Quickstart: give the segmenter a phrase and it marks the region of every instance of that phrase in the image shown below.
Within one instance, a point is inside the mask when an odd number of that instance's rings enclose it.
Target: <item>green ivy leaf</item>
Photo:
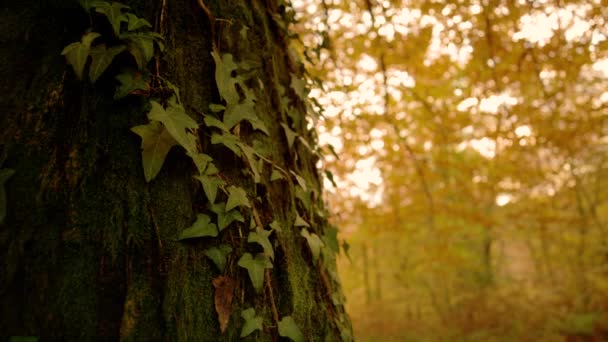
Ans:
[[[297,182],[301,187],[304,191],[308,191],[307,188],[307,183],[305,179],[299,175],[292,171],[290,171],[294,176],[295,177]]]
[[[75,42],[70,44],[63,49],[61,55],[65,55],[68,62],[73,68],[78,78],[78,79],[82,80],[85,66],[88,59],[92,42],[101,35],[95,31],[84,34],[80,42]]]
[[[332,172],[328,170],[324,170],[324,172],[327,178],[331,183],[333,186],[337,188],[337,184],[336,183]]]
[[[258,117],[255,113],[255,105],[253,101],[249,100],[245,100],[243,103],[237,104],[228,104],[224,113],[223,122],[229,130],[239,123],[244,120],[249,122],[255,130],[259,130],[268,135],[270,135],[265,125]]]
[[[309,91],[306,86],[306,82],[298,77],[292,74],[291,77],[290,87],[294,90],[296,94],[303,102],[307,102],[308,96]]]
[[[287,337],[296,342],[302,342],[305,340],[304,336],[291,316],[285,316],[279,321],[278,326],[279,335],[283,337]]]
[[[263,321],[262,317],[256,316],[254,308],[250,308],[242,311],[241,316],[245,321],[240,336],[241,338],[245,337],[249,335],[256,330],[263,330],[263,326],[262,325]]]
[[[310,227],[310,226],[296,211],[296,218],[294,224],[295,227]]]
[[[272,232],[267,230],[259,229],[255,232],[250,232],[248,236],[248,243],[257,243],[264,248],[264,254],[269,256],[272,261],[274,258],[274,253],[272,245],[269,240],[269,237]]]
[[[224,133],[220,135],[215,133],[212,134],[211,141],[212,144],[222,144],[233,152],[240,157],[241,155],[241,151],[239,146],[240,142],[238,137],[228,132],[224,132]]]
[[[195,179],[199,180],[202,186],[206,196],[210,203],[214,203],[216,198],[217,192],[218,187],[222,186],[226,183],[222,179],[206,175],[200,175],[198,176],[194,176]]]
[[[133,31],[146,27],[151,29],[153,27],[152,26],[146,19],[140,18],[135,15],[131,13],[127,13],[126,15],[128,20],[128,31]]]
[[[207,154],[194,152],[187,152],[187,154],[192,160],[196,167],[199,172],[200,176],[206,174],[205,170],[206,171],[209,165],[213,160],[213,158]]]
[[[281,179],[285,179],[285,178],[281,172],[276,169],[273,169],[272,171],[270,180],[273,181]]]
[[[339,253],[339,244],[337,234],[338,236],[338,230],[334,227],[328,227],[325,231],[323,238],[324,243],[335,253]]]
[[[0,170],[0,224],[2,224],[7,214],[7,201],[5,185],[9,178],[11,178],[15,172],[13,169],[4,168]]]
[[[227,255],[232,252],[232,248],[227,245],[223,244],[217,247],[212,247],[204,251],[204,254],[212,260],[220,272],[224,273],[226,263]]]
[[[178,240],[182,240],[209,236],[212,237],[216,237],[218,234],[218,230],[216,224],[211,223],[211,219],[208,215],[202,214],[197,214],[197,218],[193,225],[189,227],[184,229],[179,236]]]
[[[286,137],[288,144],[288,148],[290,148],[291,149],[294,143],[295,139],[298,135],[297,133],[296,133],[292,130],[285,124],[283,123],[281,123],[282,128],[283,127]]]
[[[253,174],[255,184],[256,183],[260,183],[261,181],[261,177],[256,160],[255,155],[256,155],[256,151],[251,147],[241,143],[237,143],[243,153],[246,157],[251,170]]]
[[[222,203],[214,204],[210,207],[212,211],[217,214],[218,222],[218,226],[221,231],[230,225],[232,222],[237,221],[242,223],[246,222],[239,210],[235,209],[228,211],[224,210],[226,206],[224,202],[220,202]]]
[[[127,41],[128,50],[135,59],[139,69],[144,70],[151,59],[154,55],[154,45],[155,37],[148,32],[141,32],[137,33],[130,33],[121,35],[121,39]]]
[[[265,254],[259,253],[254,257],[250,253],[246,253],[238,260],[238,265],[243,268],[247,269],[250,279],[255,290],[258,292],[262,289],[263,285],[264,277],[264,270],[267,268],[273,268],[272,262],[270,260]]]
[[[95,83],[101,74],[109,67],[115,56],[124,51],[126,47],[123,45],[112,47],[108,49],[106,48],[105,44],[100,44],[90,50],[90,54],[92,58],[92,60],[89,71],[89,77],[92,83]]]
[[[212,103],[212,104],[209,105],[209,109],[214,113],[218,113],[226,110],[226,108],[224,105]]]
[[[144,174],[146,182],[149,182],[154,179],[161,169],[165,159],[170,149],[177,143],[162,124],[157,121],[151,121],[146,125],[142,125],[131,128],[132,131],[140,136],[142,140],[141,145]]]
[[[278,221],[277,220],[273,220],[269,225],[270,228],[276,231],[280,231],[282,230]]]
[[[303,236],[307,241],[312,253],[313,259],[315,261],[318,259],[321,249],[324,245],[322,240],[321,240],[317,234],[311,233],[305,228],[301,230],[301,236]]]
[[[186,113],[182,105],[170,100],[167,109],[164,109],[161,104],[155,101],[150,101],[152,108],[147,117],[151,120],[156,120],[162,122],[174,139],[188,152],[194,152],[197,150],[196,143],[196,136],[190,132],[195,132],[198,128],[198,124]]]
[[[226,205],[226,212],[230,211],[230,210],[240,206],[251,207],[246,193],[244,189],[240,187],[230,186],[228,189],[229,194],[228,199]]]
[[[208,115],[206,115],[204,119],[205,125],[208,127],[215,127],[225,132],[229,132],[227,127],[224,123],[212,116]]]
[[[216,65],[215,76],[216,83],[221,97],[225,100],[227,104],[235,104],[239,101],[239,96],[234,85],[238,82],[232,77],[232,73],[237,69],[237,66],[233,59],[232,54],[226,53],[221,56],[215,51],[211,53]]]
[[[144,91],[148,91],[148,79],[142,72],[138,71],[131,70],[127,70],[117,75],[116,78],[120,83],[116,90],[114,95],[114,99],[117,100],[125,97],[139,90]]]
[[[93,6],[94,6],[97,12],[105,15],[110,23],[116,36],[120,36],[120,27],[122,22],[126,22],[128,20],[126,15],[123,13],[123,9],[127,9],[130,7],[118,2],[114,2],[110,3],[103,1],[99,2],[95,2]]]

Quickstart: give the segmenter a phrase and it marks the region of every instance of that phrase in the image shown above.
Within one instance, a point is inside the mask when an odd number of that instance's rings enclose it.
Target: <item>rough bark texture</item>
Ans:
[[[290,73],[300,74],[289,56],[285,34],[272,16],[280,16],[283,9],[272,0],[205,0],[216,18],[214,37],[210,34],[211,23],[196,0],[140,0],[124,1],[141,17],[147,18],[166,39],[167,52],[160,64],[160,74],[178,85],[189,114],[200,122],[210,103],[219,102],[214,77],[215,66],[210,54],[213,39],[220,50],[232,53],[237,60],[250,60],[259,64],[256,111],[270,132],[268,138],[244,124],[239,133],[248,143],[256,142],[278,166],[301,173],[312,189],[310,208],[295,198],[294,180],[270,182],[270,167],[265,167],[261,186],[242,173],[243,163],[219,145],[211,145],[203,128],[200,137],[205,152],[213,155],[224,178],[262,199],[255,204],[264,225],[276,219],[284,228],[272,235],[276,256],[265,291],[255,294],[245,270],[235,265],[240,253],[257,250],[239,235],[249,224],[230,226],[217,240],[207,239],[186,243],[176,241],[182,229],[193,222],[198,207],[205,207],[204,196],[192,178],[194,166],[181,149],[173,147],[158,177],[146,184],[141,166],[140,139],[128,129],[146,121],[147,98],[134,96],[114,102],[112,95],[115,86],[111,69],[94,86],[78,80],[60,53],[68,43],[79,40],[90,21],[76,1],[3,1],[0,12],[0,146],[7,156],[3,166],[17,171],[7,183],[8,215],[0,230],[0,336],[25,335],[40,336],[41,340],[128,340],[205,341],[238,340],[242,325],[241,310],[253,306],[264,319],[264,331],[250,335],[247,340],[279,340],[273,305],[280,316],[291,315],[309,341],[332,341],[346,339],[351,327],[344,312],[332,259],[323,264],[313,262],[307,243],[293,223],[298,208],[318,235],[323,235],[328,224],[318,215],[320,187],[313,154],[299,143],[289,150],[280,123],[291,121],[281,106],[282,96],[289,96],[298,133],[307,138],[304,106],[290,87]],[[229,259],[226,273],[237,281],[229,328],[221,335],[214,304],[213,279],[221,275],[202,251],[220,241],[230,243],[236,251]],[[246,42],[238,37],[243,24],[249,28]],[[288,90],[281,96],[279,85]]]

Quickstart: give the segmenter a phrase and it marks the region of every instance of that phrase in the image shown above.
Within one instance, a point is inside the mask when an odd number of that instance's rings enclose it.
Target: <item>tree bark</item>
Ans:
[[[322,214],[321,186],[315,164],[317,156],[298,141],[289,149],[280,123],[290,124],[298,134],[312,144],[314,139],[306,127],[306,106],[290,85],[290,75],[303,76],[299,65],[288,53],[287,33],[282,29],[284,7],[274,0],[207,0],[203,2],[217,20],[211,20],[197,0],[125,0],[134,12],[151,22],[165,38],[166,54],[158,62],[160,75],[178,86],[188,114],[200,124],[211,103],[220,103],[214,75],[215,65],[210,53],[214,42],[218,49],[259,66],[255,71],[258,82],[251,85],[257,98],[256,112],[270,132],[268,137],[243,124],[238,127],[241,139],[264,150],[268,159],[285,170],[292,170],[307,181],[309,203],[296,199],[296,178],[270,181],[272,168],[265,164],[260,185],[241,172],[244,162],[219,145],[212,145],[205,127],[200,129],[200,139],[204,152],[211,155],[226,182],[243,187],[251,198],[260,198],[252,204],[264,227],[276,219],[282,229],[271,234],[275,254],[274,267],[267,271],[263,292],[255,293],[245,269],[237,265],[238,258],[247,251],[255,254],[257,246],[246,241],[251,211],[244,213],[246,223],[232,224],[216,237],[177,242],[180,231],[192,224],[197,212],[208,207],[204,194],[193,177],[195,167],[181,148],[172,148],[159,175],[149,183],[145,182],[141,162],[140,139],[129,128],[145,123],[149,100],[144,96],[132,96],[116,101],[112,99],[117,60],[95,85],[78,80],[60,53],[65,46],[79,39],[89,25],[88,17],[76,1],[20,1],[4,1],[0,13],[0,148],[7,156],[1,167],[16,170],[6,184],[7,216],[0,229],[0,336],[35,335],[42,340],[78,340],[211,341],[238,340],[243,326],[241,311],[252,306],[263,319],[263,330],[249,335],[245,340],[279,340],[277,320],[290,314],[308,341],[350,340],[350,323],[345,313],[333,257],[326,252],[315,262],[307,243],[293,223],[298,212],[311,226],[309,230],[325,238],[330,227]],[[227,330],[221,333],[215,308],[213,279],[221,275],[203,251],[221,241],[233,247],[224,275],[235,281],[234,298]],[[239,39],[242,28],[247,27],[247,39]],[[289,113],[284,111],[281,102],[290,102]]]

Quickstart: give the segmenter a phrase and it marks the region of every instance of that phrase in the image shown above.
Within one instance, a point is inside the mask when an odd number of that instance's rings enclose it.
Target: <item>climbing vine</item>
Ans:
[[[342,305],[344,301],[338,285],[338,279],[335,267],[335,254],[339,251],[336,228],[325,228],[325,213],[319,195],[294,164],[287,169],[278,165],[265,153],[261,143],[254,139],[251,144],[240,134],[243,127],[250,126],[253,137],[270,137],[271,132],[258,115],[256,92],[262,92],[265,86],[257,75],[257,65],[246,60],[240,60],[231,53],[221,51],[214,42],[211,54],[215,67],[215,80],[220,102],[209,104],[209,113],[198,113],[203,117],[201,126],[187,113],[178,88],[169,81],[148,71],[148,64],[165,50],[163,37],[152,30],[150,23],[131,12],[129,7],[117,2],[82,0],[81,4],[91,17],[92,28],[82,36],[81,40],[66,46],[63,53],[78,79],[95,83],[110,69],[110,65],[121,55],[130,57],[114,77],[119,83],[114,92],[115,101],[130,96],[145,96],[149,101],[148,122],[130,129],[141,138],[141,151],[144,180],[151,183],[161,170],[169,151],[175,146],[180,146],[192,161],[196,170],[193,179],[198,183],[207,202],[197,208],[196,218],[190,226],[183,229],[176,239],[185,243],[193,239],[217,239],[218,244],[203,251],[222,274],[214,279],[215,305],[221,332],[226,331],[232,309],[232,299],[238,283],[231,276],[236,271],[227,267],[235,260],[237,266],[245,270],[256,295],[266,291],[274,322],[279,335],[303,342],[304,336],[291,316],[279,317],[272,291],[270,270],[274,268],[275,246],[284,226],[296,227],[309,248],[312,263],[318,266],[327,289],[332,292],[335,306]],[[300,133],[304,126],[296,107],[309,109],[307,82],[294,74],[290,75],[289,85],[275,83],[280,99],[281,126],[289,152],[297,159],[299,147],[316,154],[305,135]],[[263,221],[256,206],[260,202],[255,185],[265,185],[262,176],[269,166],[271,182],[285,182],[292,196],[293,221],[287,223],[275,218],[270,222]],[[249,178],[241,183],[250,185],[233,184],[215,164],[214,158],[202,150],[201,133],[209,138],[210,144],[221,146],[234,155],[246,167],[243,171]],[[262,317],[251,307],[240,312],[244,322],[240,336],[244,337],[264,328]],[[236,232],[246,241],[245,247],[231,240],[231,244],[222,243],[225,230]],[[103,35],[95,30],[99,20],[105,20],[113,29]],[[199,0],[213,26],[217,20]],[[248,28],[243,25],[239,38],[246,42]],[[336,321],[343,334],[348,334],[341,323]],[[243,233],[247,221],[250,225]],[[343,314],[337,320],[344,321]]]

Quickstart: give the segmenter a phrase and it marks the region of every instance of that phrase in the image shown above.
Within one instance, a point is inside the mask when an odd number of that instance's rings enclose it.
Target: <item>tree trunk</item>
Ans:
[[[61,53],[65,46],[78,40],[90,25],[89,15],[74,1],[4,1],[0,13],[0,148],[6,157],[0,169],[14,169],[14,175],[5,182],[7,215],[0,228],[0,336],[39,336],[41,340],[74,340],[213,341],[238,340],[243,326],[242,311],[253,306],[263,321],[263,329],[246,336],[247,340],[279,340],[278,321],[291,315],[307,341],[350,340],[350,323],[343,309],[343,299],[336,274],[332,232],[324,217],[320,181],[315,165],[317,156],[298,139],[289,149],[282,122],[315,147],[313,133],[307,131],[306,106],[292,77],[302,78],[301,67],[288,52],[285,9],[278,0],[185,0],[125,1],[133,13],[148,20],[165,39],[166,53],[149,64],[149,70],[178,85],[186,112],[201,125],[198,133],[202,152],[211,155],[227,187],[234,185],[245,189],[251,205],[241,211],[244,223],[233,223],[216,236],[177,241],[184,228],[192,225],[198,213],[208,212],[211,204],[194,176],[196,169],[182,148],[172,147],[158,176],[147,184],[142,167],[141,139],[129,129],[146,123],[151,94],[114,100],[115,77],[121,64],[132,62],[119,56],[97,82],[79,81]],[[247,61],[254,66],[250,86],[256,97],[255,112],[270,133],[266,136],[243,121],[231,131],[266,157],[258,183],[246,172],[247,162],[219,144],[210,143],[211,128],[204,126],[202,113],[209,113],[209,103],[222,103],[216,84],[212,45],[221,53],[231,53],[236,61]],[[278,223],[269,238],[274,250],[273,268],[265,270],[264,288],[255,292],[246,269],[236,264],[243,254],[261,252],[259,245],[246,241],[251,225],[270,232],[269,223]],[[216,290],[212,282],[222,274],[236,285],[229,287],[232,304],[218,304],[230,313],[227,327],[223,333],[218,322]],[[220,243],[232,246],[222,273],[203,251]],[[311,226],[306,228],[324,241],[320,258],[314,258],[314,244],[301,236],[302,227],[293,223],[299,216]],[[273,169],[291,170],[284,179],[270,181]],[[220,190],[217,203],[229,196]]]

